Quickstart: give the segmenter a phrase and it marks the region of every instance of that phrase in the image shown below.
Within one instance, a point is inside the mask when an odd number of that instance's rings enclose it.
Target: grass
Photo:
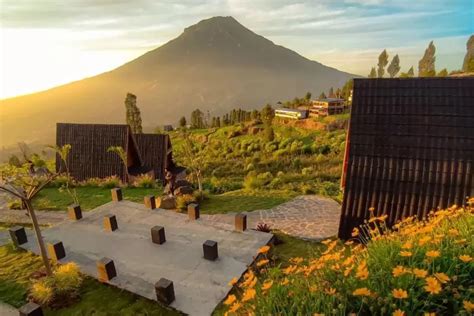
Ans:
[[[73,201],[67,192],[61,191],[54,187],[49,187],[44,189],[34,198],[33,205],[37,210],[66,210],[69,205],[73,203]],[[82,210],[87,211],[95,208],[111,201],[111,197],[110,188],[86,186],[87,187],[77,187],[76,189],[78,197]],[[122,188],[124,199],[136,202],[142,202],[145,195],[152,194],[159,195],[163,192],[157,189],[129,187],[131,188]]]
[[[239,190],[217,195],[210,195],[208,199],[204,200],[201,204],[201,213],[206,214],[212,214],[234,212],[242,212],[263,209],[269,209],[288,201],[293,198],[296,194],[285,192],[273,191],[261,192],[257,191],[251,192],[247,192],[243,190]]]
[[[166,309],[162,307],[155,302],[142,298],[130,293],[101,283],[91,278],[87,277],[84,281],[81,291],[81,300],[70,307],[57,310],[44,309],[46,315],[62,315],[66,316],[75,315],[124,315],[128,316],[141,315],[180,315],[178,312]],[[30,283],[29,278],[32,273],[42,268],[41,258],[28,252],[14,249],[12,245],[8,245],[0,247],[0,301],[4,302],[17,308],[26,303],[28,288]]]

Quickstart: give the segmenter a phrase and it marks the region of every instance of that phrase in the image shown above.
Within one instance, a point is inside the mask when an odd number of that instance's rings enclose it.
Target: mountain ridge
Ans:
[[[339,87],[348,79],[356,76],[308,59],[291,50],[276,44],[242,25],[232,17],[212,17],[185,28],[179,36],[156,48],[110,71],[31,94],[1,100],[2,123],[0,129],[1,145],[7,147],[20,141],[50,143],[54,142],[55,122],[123,123],[126,118],[123,103],[127,91],[137,95],[145,129],[149,131],[157,125],[175,123],[181,115],[188,115],[194,109],[198,107],[215,115],[220,115],[236,107],[250,109],[300,96],[309,90],[315,94],[333,87]],[[28,130],[20,122],[27,122]]]

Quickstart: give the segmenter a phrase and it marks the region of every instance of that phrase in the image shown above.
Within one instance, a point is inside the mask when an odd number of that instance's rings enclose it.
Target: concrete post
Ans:
[[[190,203],[187,208],[188,212],[188,218],[191,220],[196,220],[200,218],[200,211],[199,204],[195,203]]]
[[[48,243],[48,251],[49,255],[52,260],[57,261],[63,259],[66,255],[64,247],[62,242],[60,241],[59,241],[52,243]]]
[[[121,188],[113,188],[112,190],[111,188],[112,201],[117,202],[122,201],[123,197]]]
[[[24,305],[19,308],[19,315],[22,316],[43,316],[43,312],[41,306],[35,303],[31,302],[28,303]]]
[[[235,230],[238,231],[245,231],[247,228],[247,216],[244,214],[240,213],[235,216]]]
[[[97,269],[98,273],[98,277],[99,281],[103,282],[107,282],[117,276],[117,275],[114,263],[110,258],[103,257],[103,258],[96,262]]]
[[[15,247],[19,247],[21,245],[25,243],[27,243],[27,238],[26,233],[24,227],[19,226],[9,227],[9,233],[12,241],[15,246]]]
[[[153,228],[152,226],[151,232],[152,242],[158,244],[163,244],[165,241],[166,243],[165,231],[164,227],[160,226],[154,226]]]
[[[173,282],[167,279],[163,278],[161,278],[155,285],[155,290],[157,298],[158,301],[163,303],[167,305],[171,304],[175,299],[175,296]]]
[[[144,203],[147,208],[152,209],[152,210],[156,208],[156,204],[155,197],[152,195],[148,195],[144,197]]]
[[[80,205],[76,204],[75,204],[68,206],[68,217],[72,220],[78,220],[82,218],[82,211]]]
[[[107,215],[105,215],[103,220],[104,230],[107,231],[112,232],[118,229],[118,225],[117,220],[115,215],[109,214]]]
[[[208,240],[207,241],[203,243],[203,246],[204,258],[207,260],[213,261],[217,259],[218,257],[218,245],[216,241]]]

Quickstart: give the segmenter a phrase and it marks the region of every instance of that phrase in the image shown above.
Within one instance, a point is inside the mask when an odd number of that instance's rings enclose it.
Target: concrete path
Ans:
[[[19,313],[18,310],[11,306],[4,303],[0,302],[0,315],[3,316],[18,316]]]
[[[336,235],[338,230],[340,215],[340,205],[332,199],[320,196],[312,195],[304,195],[270,209],[266,210],[258,210],[250,212],[246,212],[249,228],[255,228],[260,223],[265,223],[269,225],[271,229],[277,229],[289,235],[305,239],[314,240],[321,240]],[[235,213],[226,213],[228,214],[200,215],[204,218],[211,221],[233,224]]]
[[[0,209],[0,222],[10,223],[27,224],[31,224],[31,220],[26,210],[18,210]],[[67,219],[67,211],[35,211],[40,225],[56,225]]]

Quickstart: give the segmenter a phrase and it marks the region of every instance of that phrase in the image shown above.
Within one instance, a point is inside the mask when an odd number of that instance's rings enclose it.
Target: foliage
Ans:
[[[127,154],[124,149],[120,146],[110,146],[107,150],[107,152],[111,152],[117,154],[122,162],[124,167],[124,169],[128,176],[128,159]]]
[[[150,175],[146,174],[143,174],[136,177],[135,177],[133,185],[134,187],[143,188],[154,188],[158,185],[157,184],[154,178]]]
[[[186,210],[188,205],[196,202],[196,198],[192,195],[184,194],[186,195],[181,195],[176,197],[176,208],[182,210]]]
[[[57,146],[50,146],[60,158],[63,166],[64,168],[66,180],[64,184],[61,188],[64,188],[68,193],[71,197],[75,204],[79,204],[79,199],[78,201],[77,193],[75,188],[71,188],[72,182],[72,178],[69,171],[68,158],[70,151],[72,147],[70,144],[66,144],[61,147]]]
[[[401,68],[400,67],[400,62],[398,54],[393,57],[393,58],[387,69],[388,74],[389,72],[390,78],[394,78],[397,75]]]
[[[179,121],[179,127],[183,128],[186,127],[187,122],[185,117],[183,116],[182,116]]]
[[[368,78],[376,78],[377,76],[376,70],[375,67],[372,67],[370,72],[368,76]]]
[[[424,55],[421,60],[420,58],[419,64],[419,68],[418,75],[420,77],[433,77],[436,75],[435,64],[436,59],[435,55],[436,49],[433,43],[433,41],[431,41],[428,47],[425,51]]]
[[[440,70],[436,76],[439,77],[446,77],[448,76],[448,72],[446,68],[443,68],[441,71]]]
[[[400,75],[400,78],[410,78],[414,77],[414,70],[412,65],[411,68],[407,71],[409,72],[404,73],[403,71]]]
[[[257,223],[256,230],[259,231],[269,233],[271,232],[271,228],[270,225],[269,225],[265,223],[259,223],[258,225]]]
[[[137,97],[131,93],[127,93],[125,101],[126,115],[126,123],[131,127],[132,133],[139,134],[137,133],[142,133],[142,123],[141,114],[139,109],[137,106]]]
[[[363,315],[411,315],[427,313],[436,313],[436,315],[470,315],[474,309],[474,294],[472,290],[474,283],[474,244],[471,237],[474,232],[473,198],[470,205],[465,208],[454,207],[430,213],[426,220],[417,220],[410,216],[394,226],[393,230],[387,228],[384,215],[376,216],[372,209],[372,216],[365,224],[353,231],[354,240],[347,241],[344,245],[340,240],[326,240],[322,242],[327,249],[318,256],[312,257],[301,256],[290,258],[286,264],[276,265],[272,263],[268,248],[262,248],[255,268],[246,273],[231,295],[225,301],[229,315],[245,315],[249,312],[259,315],[307,315],[320,314],[331,315],[336,314],[345,315],[353,313]]]
[[[379,78],[383,78],[385,72],[385,68],[388,63],[388,59],[389,57],[387,51],[384,49],[382,53],[379,55],[378,60],[377,77]]]
[[[474,35],[471,35],[469,39],[466,44],[466,54],[464,58],[462,70],[465,72],[474,72]]]

